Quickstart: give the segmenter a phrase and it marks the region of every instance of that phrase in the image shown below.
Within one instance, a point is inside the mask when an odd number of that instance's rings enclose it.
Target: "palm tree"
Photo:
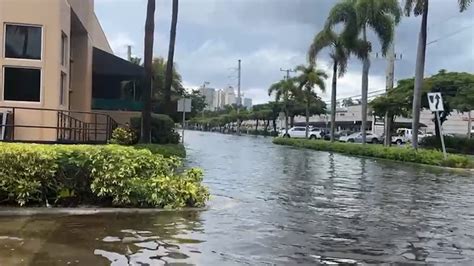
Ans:
[[[406,0],[404,8],[407,16],[410,16],[412,10],[415,16],[422,15],[421,27],[418,40],[417,56],[416,60],[415,79],[413,99],[412,116],[413,116],[412,125],[412,146],[416,149],[418,146],[418,133],[420,116],[421,106],[421,100],[422,88],[424,76],[425,60],[427,40],[427,25],[429,0]],[[458,0],[458,4],[461,12],[465,11],[473,0]]]
[[[285,117],[285,133],[287,136],[288,132],[288,118],[289,112],[288,107],[288,103],[290,99],[295,93],[296,88],[293,79],[285,79],[273,84],[272,84],[268,91],[268,95],[271,96],[272,93],[275,93],[275,98],[276,102],[278,102],[283,98],[284,111]]]
[[[309,49],[308,54],[310,64],[315,64],[317,55],[325,48],[330,48],[330,57],[332,61],[333,74],[332,77],[331,106],[331,142],[335,140],[336,109],[337,103],[336,104],[337,88],[337,78],[343,76],[347,70],[347,65],[351,52],[360,58],[364,58],[370,48],[367,44],[359,40],[355,39],[350,40],[353,44],[346,46],[345,44],[346,40],[340,35],[327,28],[316,35]]]
[[[295,70],[301,74],[293,79],[298,83],[298,93],[305,105],[306,129],[306,138],[310,137],[309,136],[309,128],[310,108],[311,104],[317,99],[318,99],[317,95],[313,89],[316,85],[323,92],[325,92],[325,81],[329,76],[322,70],[316,69],[314,65],[310,64],[309,66],[301,65],[297,66]]]
[[[169,114],[173,113],[171,101],[171,93],[172,95],[171,89],[173,78],[173,72],[174,54],[175,46],[176,34],[178,15],[178,0],[173,0],[172,9],[172,17],[170,33],[170,37],[167,64],[165,80],[165,95],[164,99],[165,105],[165,113]]]
[[[367,30],[371,29],[375,32],[380,42],[384,57],[393,39],[395,25],[400,21],[401,14],[401,10],[397,0],[345,0],[335,5],[330,12],[327,22],[326,27],[330,28],[337,24],[342,23],[344,24],[343,36],[345,45],[350,46],[359,42],[353,42],[358,36],[362,35],[363,44],[371,48],[371,44],[367,39]],[[367,107],[368,85],[368,78],[370,65],[369,52],[363,58],[362,83],[362,121],[361,126],[362,138],[362,142],[366,143]],[[372,49],[368,49],[368,52]]]
[[[142,114],[142,134],[141,139],[143,143],[149,143],[151,139],[151,111],[152,105],[151,98],[152,80],[153,72],[152,67],[153,55],[154,33],[154,26],[155,4],[156,6],[155,0],[148,0],[146,21],[145,28],[144,51],[144,64],[145,72],[144,87],[144,91],[143,96],[144,106]]]

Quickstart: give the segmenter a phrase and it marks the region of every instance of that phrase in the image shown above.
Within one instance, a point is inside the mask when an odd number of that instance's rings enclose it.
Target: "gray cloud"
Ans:
[[[218,88],[236,84],[235,69],[238,59],[243,59],[242,86],[245,94],[260,102],[268,101],[266,91],[270,84],[282,78],[283,74],[279,71],[280,67],[293,67],[298,64],[305,63],[307,49],[313,37],[322,27],[329,11],[336,1],[328,0],[181,0],[176,51],[176,60],[186,84],[192,87],[201,85],[203,81],[210,81],[211,85]],[[474,6],[464,13],[458,14],[457,1],[451,0],[431,0],[430,5],[429,28],[429,40],[440,40],[428,46],[426,74],[433,74],[443,68],[450,70],[474,72],[474,19]],[[126,42],[133,44],[136,55],[141,55],[143,50],[143,27],[145,18],[146,0],[96,0],[96,12],[117,54],[123,56]],[[396,62],[396,79],[411,77],[414,73],[417,41],[421,17],[404,17],[397,29],[396,51],[403,54],[403,60]],[[157,0],[157,7],[155,56],[165,56],[167,52],[171,7],[169,1]],[[340,80],[339,96],[343,97],[360,94],[360,62],[351,59],[347,76]],[[384,87],[385,60],[373,58],[372,63],[369,89],[374,90]],[[326,56],[323,52],[319,67],[329,70]],[[380,49],[376,39],[370,35],[374,45],[374,52]],[[452,33],[464,28],[463,31],[447,38]]]

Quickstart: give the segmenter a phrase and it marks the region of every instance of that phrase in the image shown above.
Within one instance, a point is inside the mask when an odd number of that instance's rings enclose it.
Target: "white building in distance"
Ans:
[[[202,87],[199,90],[199,92],[205,97],[205,101],[206,105],[205,110],[210,111],[214,111],[215,109],[215,103],[214,103],[216,91],[214,88],[210,88]]]
[[[252,99],[250,98],[244,98],[243,101],[243,105],[247,110],[251,110],[253,106],[252,101]]]

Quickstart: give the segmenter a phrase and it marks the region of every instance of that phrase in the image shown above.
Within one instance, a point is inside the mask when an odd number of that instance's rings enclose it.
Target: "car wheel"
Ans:
[[[354,139],[348,139],[347,142],[354,143]]]
[[[378,143],[378,139],[377,138],[373,138],[371,141],[372,144],[377,144]]]
[[[310,138],[311,140],[315,140],[316,138],[316,136],[315,135],[311,135]]]
[[[397,145],[402,145],[403,143],[401,139],[397,139],[396,142]]]

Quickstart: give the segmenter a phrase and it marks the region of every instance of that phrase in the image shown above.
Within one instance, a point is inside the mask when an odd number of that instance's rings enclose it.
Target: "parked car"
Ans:
[[[394,136],[392,136],[391,142],[400,145],[409,142],[411,142],[413,132],[412,129],[404,128],[399,128]],[[421,131],[418,131],[418,141],[420,141],[424,138],[428,136],[430,136],[430,134],[426,134]]]
[[[290,138],[306,138],[306,128],[304,127],[293,127],[288,130],[288,133],[286,133],[284,129],[281,131],[280,136]]]
[[[312,128],[311,130],[310,128],[309,134],[309,138],[312,139],[321,139],[325,134],[324,130],[320,128]]]
[[[341,137],[345,137],[350,135],[354,133],[353,131],[345,130],[341,130],[343,131],[336,132],[334,137],[337,142],[340,138]],[[324,134],[323,139],[329,141],[331,136],[330,135],[330,131],[329,131]]]
[[[347,136],[343,136],[339,138],[339,141],[344,142],[362,143],[362,134],[361,132],[357,132]],[[381,139],[381,137],[375,134],[373,134],[369,132],[367,132],[366,135],[366,139],[367,143],[379,143]]]

